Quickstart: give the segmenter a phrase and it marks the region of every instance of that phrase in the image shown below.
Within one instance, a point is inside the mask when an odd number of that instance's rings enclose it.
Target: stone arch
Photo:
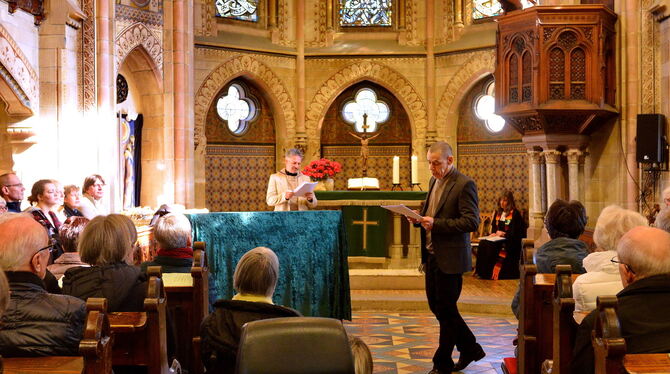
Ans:
[[[462,65],[458,72],[448,83],[439,101],[436,118],[437,118],[436,129],[438,139],[443,139],[452,144],[455,150],[457,135],[457,126],[459,118],[458,111],[458,107],[473,85],[477,83],[483,76],[494,73],[496,60],[495,49],[485,51],[476,52]]]
[[[9,115],[18,118],[31,116],[39,106],[38,81],[38,77],[30,62],[4,27],[0,24],[0,99],[6,103],[7,107],[6,109]]]
[[[267,92],[266,97],[275,115],[275,127],[277,138],[277,153],[283,153],[281,134],[286,134],[283,143],[288,146],[293,140],[295,135],[295,107],[290,95],[283,82],[269,67],[260,61],[250,56],[238,56],[228,59],[219,65],[206,77],[195,95],[195,121],[194,134],[196,177],[196,206],[205,206],[204,186],[205,182],[205,149],[207,142],[205,131],[206,114],[217,94],[225,84],[238,77],[243,76],[251,80]]]
[[[351,85],[364,80],[370,80],[384,87],[396,96],[410,116],[410,125],[412,132],[412,147],[415,152],[423,149],[423,140],[426,134],[427,121],[426,108],[424,103],[414,86],[402,75],[390,67],[374,62],[366,60],[352,64],[340,70],[323,83],[308,106],[306,113],[306,129],[309,154],[307,158],[317,158],[320,153],[320,132],[324,117],[329,107],[341,92]]]
[[[142,46],[144,50],[154,63],[156,68],[158,81],[162,81],[163,65],[163,51],[160,40],[143,24],[138,22],[129,26],[119,33],[115,42],[116,46],[115,61],[115,73],[119,68],[130,53],[139,46]]]

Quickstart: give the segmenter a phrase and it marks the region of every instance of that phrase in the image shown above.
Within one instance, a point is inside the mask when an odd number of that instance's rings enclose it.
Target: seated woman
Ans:
[[[573,296],[575,300],[575,312],[588,312],[596,308],[596,297],[600,295],[615,295],[623,289],[618,265],[610,260],[617,255],[616,247],[621,237],[631,229],[638,226],[648,226],[646,218],[637,212],[625,209],[615,205],[611,205],[603,209],[597,220],[593,238],[597,247],[595,251],[584,258],[583,265],[587,273],[579,276],[573,284]]]
[[[78,209],[80,202],[81,197],[80,194],[79,187],[75,185],[68,185],[63,188],[64,198],[63,205],[59,209],[67,218],[75,216],[79,216],[83,217],[83,215]]]
[[[193,256],[191,228],[190,221],[183,214],[173,213],[168,213],[158,219],[154,226],[153,232],[158,249],[156,255],[152,261],[143,262],[140,266],[143,272],[146,272],[148,266],[161,266],[162,273],[190,273],[193,263]]]
[[[77,251],[77,246],[80,235],[90,220],[84,217],[72,217],[67,219],[60,229],[59,234],[60,242],[64,252],[59,258],[55,260],[53,264],[48,266],[48,270],[58,279],[62,278],[66,270],[73,267],[83,266],[87,267],[90,265],[81,261],[80,255]]]
[[[585,273],[582,262],[588,254],[586,243],[578,239],[584,231],[587,220],[585,208],[580,202],[575,200],[568,202],[557,198],[549,208],[545,217],[545,225],[551,240],[542,245],[534,254],[534,260],[538,273],[554,273],[556,265],[571,265],[573,275]],[[520,304],[519,306],[520,289],[518,289],[511,306],[513,312],[518,319]]]
[[[491,236],[505,238],[505,240],[498,241],[480,240],[477,252],[476,273],[480,278],[489,279],[515,279],[519,278],[519,263],[521,251],[521,240],[526,234],[526,225],[521,213],[517,210],[512,191],[505,191],[500,197],[497,210],[493,212],[491,224]]]
[[[91,297],[105,297],[108,302],[108,312],[142,311],[144,299],[147,291],[147,276],[141,272],[139,267],[130,265],[134,244],[137,239],[137,233],[132,222],[128,217],[118,214],[111,214],[106,216],[98,216],[91,220],[80,236],[78,247],[82,261],[91,265],[91,267],[75,267],[67,270],[64,275],[63,282],[63,293],[85,300]]]
[[[219,373],[235,373],[236,355],[240,338],[241,328],[246,323],[252,321],[271,318],[300,316],[299,312],[290,308],[274,305],[272,299],[279,275],[279,262],[277,256],[271,249],[263,247],[257,247],[244,254],[236,266],[233,278],[233,287],[237,293],[232,300],[219,300],[215,302],[213,312],[203,320],[201,328],[202,343],[201,347],[203,363],[208,372]]]
[[[51,263],[60,256],[63,252],[62,248],[59,242],[58,233],[61,223],[57,214],[57,209],[60,204],[60,195],[58,190],[56,181],[48,179],[42,179],[34,183],[31,190],[31,194],[27,200],[33,205],[27,210],[33,215],[34,219],[42,225],[47,231],[50,238],[58,244],[54,247],[51,259],[48,261]]]

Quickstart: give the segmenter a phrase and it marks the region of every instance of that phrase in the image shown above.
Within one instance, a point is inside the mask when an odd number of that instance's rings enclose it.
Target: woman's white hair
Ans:
[[[604,208],[601,212],[598,218],[594,232],[593,239],[599,250],[605,251],[608,250],[615,251],[617,244],[623,235],[634,227],[641,226],[648,226],[648,222],[646,218],[639,213],[631,210],[625,209],[616,205],[611,205]]]
[[[169,213],[160,218],[154,226],[154,237],[163,249],[170,249],[183,248],[188,246],[191,240],[191,225],[189,220],[183,214],[173,213]]]
[[[667,198],[670,198],[670,186],[668,186],[662,191],[661,198],[661,205],[665,204],[665,201],[663,201]]]

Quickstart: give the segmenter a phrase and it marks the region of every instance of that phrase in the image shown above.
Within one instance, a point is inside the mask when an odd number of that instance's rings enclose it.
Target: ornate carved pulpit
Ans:
[[[523,141],[528,149],[530,159],[531,197],[531,220],[528,237],[537,239],[545,209],[557,198],[584,200],[584,190],[579,171],[583,164],[584,149],[588,146],[590,135],[603,123],[615,117],[618,113],[615,107],[616,80],[615,45],[615,24],[618,17],[603,4],[587,5],[539,6],[511,12],[498,18],[496,82],[496,112],[523,135]],[[567,164],[569,173],[563,173],[561,169]],[[546,184],[542,183],[542,174],[546,174]]]
[[[498,19],[496,86],[496,111],[523,135],[542,134],[589,134],[602,122],[616,115],[615,100],[615,31],[616,15],[603,5],[575,5],[571,6],[538,6],[513,12]]]

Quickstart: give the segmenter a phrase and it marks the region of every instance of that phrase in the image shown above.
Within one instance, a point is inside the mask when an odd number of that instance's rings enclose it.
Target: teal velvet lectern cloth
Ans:
[[[348,252],[346,232],[343,226],[341,211],[304,211],[299,212],[232,212],[197,214],[189,215],[193,229],[194,241],[206,241],[210,278],[210,303],[219,298],[231,299],[234,294],[232,279],[237,262],[248,250],[261,246],[270,248],[277,254],[280,264],[280,272],[277,286],[273,298],[274,303],[296,309],[306,316],[316,316],[351,320],[351,306],[347,260]]]

